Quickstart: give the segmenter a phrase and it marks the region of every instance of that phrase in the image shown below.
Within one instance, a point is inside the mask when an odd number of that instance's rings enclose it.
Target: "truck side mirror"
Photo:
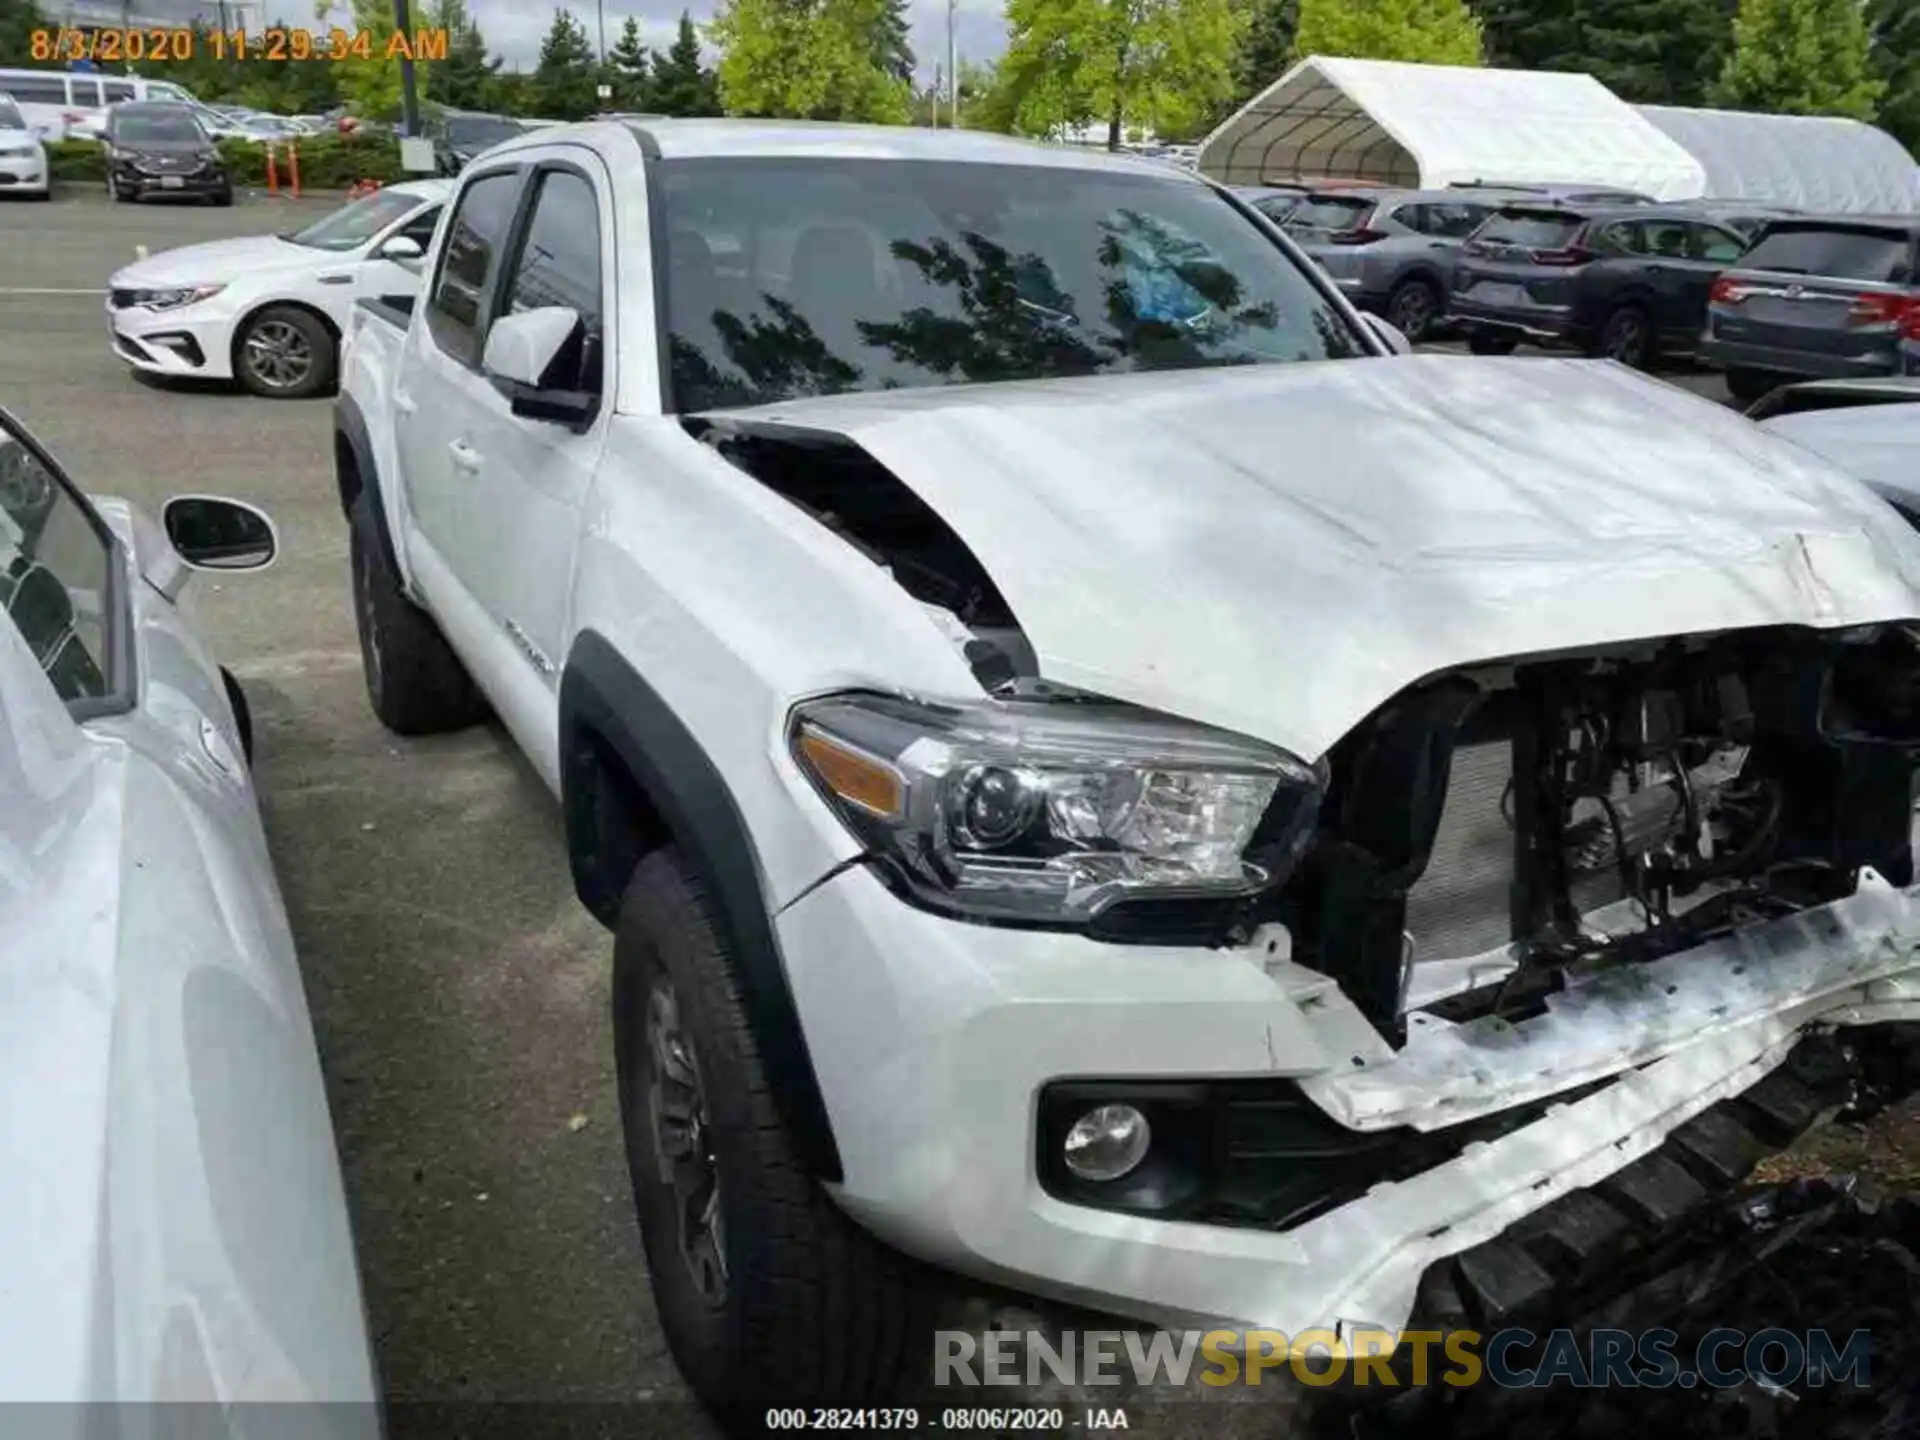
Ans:
[[[482,357],[482,372],[508,400],[513,414],[578,427],[588,424],[598,407],[598,397],[584,392],[553,387],[548,381],[555,362],[581,329],[581,315],[570,306],[541,307],[502,317],[489,330]]]

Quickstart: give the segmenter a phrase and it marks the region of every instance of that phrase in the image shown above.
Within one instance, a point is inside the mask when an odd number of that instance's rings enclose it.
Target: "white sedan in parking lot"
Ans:
[[[233,501],[191,495],[168,502],[161,526],[123,501],[91,502],[0,409],[0,975],[0,1359],[0,1404],[340,1401],[301,1434],[374,1435],[374,1382],[350,1229],[323,1083],[294,947],[257,810],[245,702],[176,602],[191,570],[254,570],[272,561],[276,540],[266,516]],[[176,1414],[152,1432],[212,1434]],[[286,1433],[284,1422],[265,1429],[217,1427],[220,1435]]]
[[[9,95],[0,91],[0,193],[21,193],[40,199],[47,199],[50,193],[50,168],[45,148],[41,138]]]
[[[255,395],[301,399],[330,389],[338,372],[339,341],[358,298],[414,293],[420,280],[410,263],[423,255],[452,186],[442,179],[399,183],[356,201],[298,231],[215,241],[162,252],[122,269],[111,277],[107,317],[114,350],[134,369],[159,376],[236,380]]]

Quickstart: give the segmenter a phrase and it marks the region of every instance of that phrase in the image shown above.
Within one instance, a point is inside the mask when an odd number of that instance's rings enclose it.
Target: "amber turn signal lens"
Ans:
[[[904,815],[905,786],[903,778],[892,766],[809,727],[802,729],[795,747],[801,759],[822,783],[841,799],[879,817],[893,819]]]

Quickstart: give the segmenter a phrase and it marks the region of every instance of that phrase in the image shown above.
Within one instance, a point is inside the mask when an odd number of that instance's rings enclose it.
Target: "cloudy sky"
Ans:
[[[551,24],[552,0],[469,0],[469,7],[493,47],[512,64],[530,69],[537,58],[541,38]],[[711,17],[715,0],[603,0],[608,45],[612,46],[629,13],[639,19],[643,36],[651,46],[671,44],[682,9],[690,9],[697,23]],[[963,58],[995,56],[1003,49],[1002,0],[959,0],[958,45]],[[922,72],[930,74],[935,61],[943,61],[946,41],[946,0],[911,0],[915,19],[914,44]],[[568,7],[585,22],[590,39],[597,39],[598,11],[593,0],[570,0]]]

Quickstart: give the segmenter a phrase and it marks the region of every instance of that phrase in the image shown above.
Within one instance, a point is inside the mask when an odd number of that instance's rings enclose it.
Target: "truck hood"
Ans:
[[[112,288],[147,289],[230,282],[266,271],[310,268],[326,263],[347,263],[352,252],[335,253],[292,244],[274,235],[255,235],[209,242],[163,251],[116,271],[109,283]]]
[[[836,433],[856,442],[934,508],[971,547],[1007,599],[1049,679],[1267,739],[1312,760],[1403,687],[1464,665],[1663,636],[1775,625],[1839,627],[1920,616],[1920,538],[1858,481],[1724,408],[1606,362],[1421,356],[874,393],[799,400],[713,418]]]

